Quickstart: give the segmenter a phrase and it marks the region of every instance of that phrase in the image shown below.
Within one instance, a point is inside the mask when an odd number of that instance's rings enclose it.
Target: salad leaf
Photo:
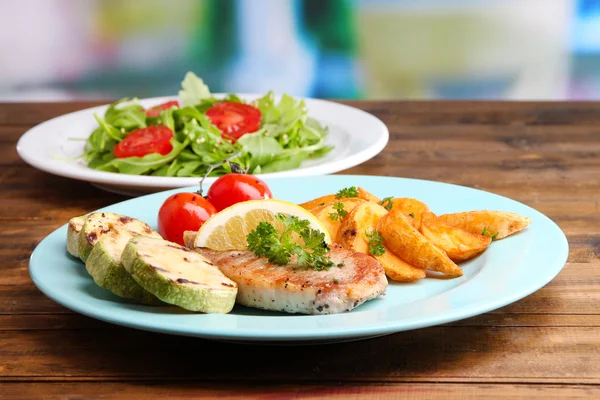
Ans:
[[[309,117],[305,102],[284,94],[277,102],[272,91],[250,103],[261,110],[261,128],[256,132],[244,135],[236,141],[223,137],[219,130],[204,113],[218,101],[246,102],[234,94],[219,98],[214,97],[202,80],[191,72],[185,75],[180,93],[183,107],[164,110],[157,117],[147,117],[143,108],[136,99],[122,99],[109,106],[103,117],[94,115],[99,125],[88,137],[84,150],[84,157],[90,168],[106,171],[140,175],[169,176],[218,176],[231,171],[229,162],[235,162],[244,170],[257,174],[298,168],[304,160],[323,156],[333,148],[324,142],[329,130],[317,121]],[[150,154],[143,157],[115,158],[113,148],[133,130],[153,125],[163,125],[174,131],[173,150],[168,155]]]
[[[111,125],[117,128],[124,128],[125,130],[129,130],[146,127],[146,117],[144,109],[138,102],[137,99],[130,100],[125,98],[111,104],[105,113],[104,118],[107,124]]]
[[[168,154],[164,155],[157,153],[153,153],[140,157],[115,158],[104,164],[95,168],[99,170],[110,172],[118,172],[128,174],[139,175],[153,171],[174,160],[177,156],[188,144],[187,142],[182,143],[172,140],[173,149]]]
[[[208,87],[201,78],[200,79],[197,75],[190,71],[191,72],[187,72],[182,83],[182,90],[179,91],[179,96],[183,104],[187,106],[189,105],[193,106],[199,103],[204,99],[210,97],[210,91]]]
[[[267,164],[273,160],[275,156],[279,155],[284,150],[276,139],[265,136],[259,133],[255,133],[253,134],[247,134],[241,137],[238,142],[242,147],[244,152],[249,153],[251,160],[250,167],[254,168],[261,165]]]

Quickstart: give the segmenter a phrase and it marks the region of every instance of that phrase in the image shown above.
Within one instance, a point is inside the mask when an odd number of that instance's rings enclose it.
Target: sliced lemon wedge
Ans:
[[[297,217],[301,220],[308,220],[310,228],[324,233],[326,242],[330,245],[331,239],[328,231],[312,213],[293,203],[275,199],[255,200],[238,203],[214,215],[202,225],[194,241],[194,247],[203,247],[218,251],[233,250],[247,250],[247,235],[258,226],[259,222],[266,222],[272,224],[278,232],[283,233],[283,224],[276,219],[276,215],[280,213]],[[294,235],[295,240],[302,240]]]

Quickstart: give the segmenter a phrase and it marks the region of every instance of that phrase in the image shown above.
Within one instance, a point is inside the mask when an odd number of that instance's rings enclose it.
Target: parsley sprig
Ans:
[[[369,251],[371,255],[379,256],[384,255],[386,251],[383,245],[384,239],[381,237],[379,232],[374,230],[366,231],[366,236],[369,241],[368,246],[369,244]]]
[[[343,203],[339,202],[333,205],[333,206],[336,211],[337,212],[329,213],[329,217],[334,221],[342,220],[348,213],[345,209],[345,207]]]
[[[336,199],[347,198],[357,197],[359,196],[359,192],[357,187],[353,186],[352,187],[348,187],[340,190],[341,191],[338,191],[335,197]]]
[[[482,235],[491,237],[493,242],[496,239],[499,233],[498,232],[494,234],[493,234],[489,231],[487,227],[484,227],[483,232],[482,230]]]
[[[387,210],[390,211],[393,205],[393,196],[389,196],[391,197],[386,197],[382,199],[379,203],[381,205]]]
[[[281,235],[272,224],[265,222],[260,222],[256,228],[247,235],[248,249],[258,256],[265,256],[269,262],[280,265],[288,264],[293,255],[297,256],[297,265],[311,267],[315,270],[325,270],[333,266],[333,262],[325,256],[330,250],[326,242],[324,233],[310,228],[308,220],[301,220],[297,217],[279,213],[275,218],[285,226]],[[294,233],[300,236],[304,242],[304,246],[297,244],[293,239]]]

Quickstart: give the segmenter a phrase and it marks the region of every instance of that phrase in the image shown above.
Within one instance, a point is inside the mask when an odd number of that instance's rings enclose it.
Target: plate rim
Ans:
[[[422,318],[412,318],[407,321],[402,319],[379,322],[371,325],[346,328],[328,328],[319,333],[314,330],[307,332],[275,332],[263,331],[259,332],[255,329],[220,330],[214,328],[202,331],[166,326],[156,326],[130,321],[122,317],[113,318],[107,317],[97,310],[66,301],[64,297],[49,289],[36,275],[32,266],[36,262],[36,255],[44,245],[58,235],[65,236],[67,224],[61,226],[45,237],[36,247],[31,255],[28,268],[32,280],[38,289],[54,301],[71,310],[96,319],[122,326],[149,331],[210,339],[239,340],[258,342],[299,342],[364,338],[435,326],[479,315],[502,307],[524,298],[545,286],[559,274],[566,264],[569,252],[569,244],[565,234],[555,222],[542,213],[527,205],[503,196],[489,192],[464,186],[434,181],[406,178],[360,175],[327,175],[319,178],[374,179],[387,179],[419,183],[446,185],[483,193],[516,203],[528,209],[539,218],[550,224],[557,234],[556,239],[561,242],[556,247],[556,260],[553,265],[542,278],[522,289],[480,304],[455,307],[442,314],[427,315]],[[412,304],[429,301],[461,288],[462,284],[449,290],[427,298],[419,300]],[[329,316],[293,315],[284,318],[318,318],[351,315],[351,312]],[[101,209],[111,208],[129,202],[140,201],[144,196],[115,203]],[[282,318],[279,316],[252,316],[236,315],[236,317],[259,318]],[[173,189],[167,191],[151,194],[146,196],[165,195],[182,189]],[[463,285],[474,281],[477,274]],[[281,177],[276,180],[284,180],[290,178]]]
[[[62,168],[47,161],[38,159],[25,144],[31,136],[36,135],[45,125],[55,123],[59,120],[78,114],[90,113],[109,106],[110,104],[97,105],[57,116],[36,125],[22,134],[17,143],[16,149],[20,158],[32,167],[50,174],[86,182],[110,185],[125,185],[132,188],[147,188],[162,189],[179,188],[197,184],[199,177],[168,177],[133,175],[99,171],[89,168],[82,169],[74,168]],[[335,173],[362,164],[379,154],[388,144],[390,136],[388,127],[378,117],[364,110],[345,104],[334,101],[307,97],[291,96],[298,100],[304,100],[314,104],[322,104],[339,108],[350,111],[370,120],[378,129],[379,134],[375,142],[358,152],[340,159],[302,168],[258,175],[263,179],[291,177],[316,176]],[[157,97],[137,99],[141,102],[162,102],[170,100],[179,100],[178,96],[161,96]],[[237,95],[243,98],[250,99],[262,96],[261,94],[239,93]],[[216,177],[206,178],[206,183],[211,183]],[[227,95],[224,93],[212,93],[216,97]],[[282,95],[276,94],[276,98]]]

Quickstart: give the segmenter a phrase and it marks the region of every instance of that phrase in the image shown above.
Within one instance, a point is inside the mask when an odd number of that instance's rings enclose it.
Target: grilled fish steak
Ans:
[[[330,314],[348,312],[366,301],[385,294],[387,281],[383,267],[378,261],[367,255],[348,251],[338,246],[334,246],[328,255],[335,265],[328,270],[318,271],[308,267],[301,267],[292,261],[284,266],[271,263],[264,257],[259,257],[249,251],[216,251],[204,248],[196,248],[195,250],[218,266],[223,273],[238,285],[237,303],[250,307],[291,313],[314,314]]]

